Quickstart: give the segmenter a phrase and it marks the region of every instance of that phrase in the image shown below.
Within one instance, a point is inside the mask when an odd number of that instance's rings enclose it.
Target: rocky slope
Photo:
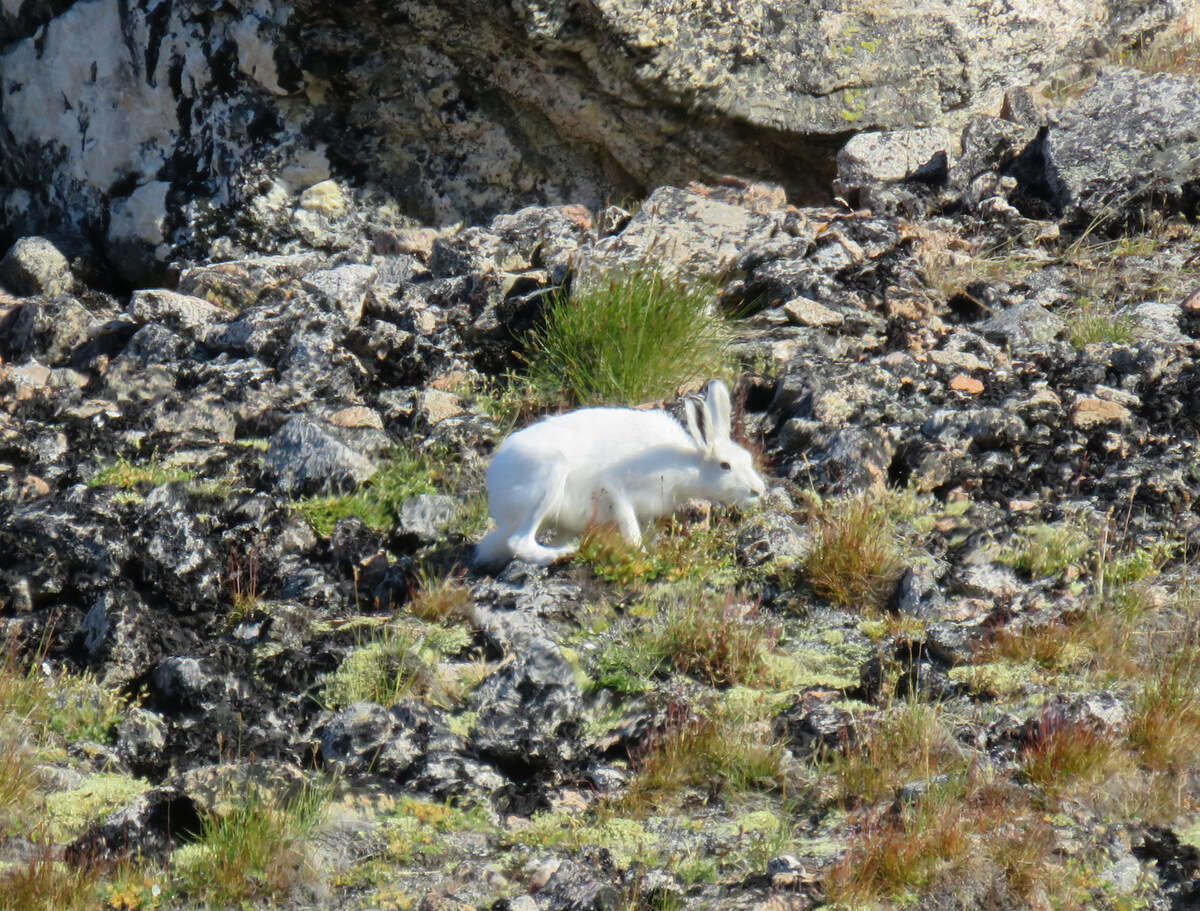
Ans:
[[[303,192],[330,175],[352,192],[380,232],[412,216],[422,222],[482,221],[521,205],[568,201],[591,206],[641,196],[652,187],[731,173],[780,181],[796,201],[817,202],[827,195],[833,152],[852,131],[961,121],[996,105],[1006,87],[1053,79],[1071,83],[1083,68],[1156,32],[1181,12],[1175,0],[1131,4],[1109,0],[1062,0],[1039,4],[929,1],[909,8],[861,1],[828,9],[805,2],[519,2],[358,3],[257,2],[231,5],[112,0],[42,3],[29,1],[0,8],[0,208],[5,214],[0,243],[45,230],[81,229],[129,282],[144,282],[179,255],[207,255],[214,240],[243,214],[272,225],[252,238],[260,249],[296,238],[305,246],[339,247],[319,232],[320,216],[344,200]]]
[[[963,126],[860,134],[836,154],[836,204],[799,206],[807,187],[710,176],[738,164],[762,173],[832,146],[845,130],[969,112],[1027,71],[1076,60],[1077,36],[1045,25],[1071,3],[1016,22],[1000,54],[957,7],[941,4],[867,73],[863,119],[837,123],[849,96],[833,60],[797,85],[774,78],[776,40],[752,43],[780,4],[738,5],[746,34],[705,19],[698,4],[663,10],[514,4],[501,22],[470,5],[295,8],[134,7],[98,2],[4,8],[4,150],[55,162],[51,179],[20,189],[11,155],[5,230],[57,212],[99,230],[128,277],[151,242],[171,265],[164,285],[118,294],[110,266],[82,241],[25,236],[0,265],[0,610],[10,647],[1,675],[0,763],[28,792],[0,791],[0,873],[14,896],[24,870],[85,870],[88,907],[282,906],[357,908],[799,908],[879,902],[921,907],[1193,908],[1200,895],[1199,606],[1192,582],[1200,475],[1200,232],[1200,80],[1113,67],[1059,97],[1010,89],[1002,117],[971,116]],[[543,569],[513,563],[495,578],[462,570],[484,526],[482,473],[496,440],[548,404],[528,391],[521,352],[553,288],[651,258],[669,272],[711,280],[736,320],[739,415],[774,489],[763,509],[744,515],[686,513],[637,554],[595,541],[578,561]],[[266,817],[308,781],[324,807],[272,865],[243,863],[244,894],[211,875],[212,822],[239,806]],[[393,143],[416,114],[363,101],[424,73],[421,116],[462,116],[458,143],[496,136],[495,179],[450,169],[444,152]],[[94,107],[21,136],[18,97],[54,83],[10,84],[19,54],[56,73],[66,55],[91,76]],[[561,135],[612,116],[539,91],[530,70],[557,67],[564,93],[597,79],[632,121],[560,159]],[[360,191],[365,160],[430,194],[414,210]],[[682,35],[747,61],[722,81],[680,65]],[[103,142],[104,110],[134,79],[142,93],[124,143]],[[887,14],[864,8],[839,20],[861,64]],[[684,110],[704,115],[720,140],[681,160],[692,139],[668,125]],[[696,173],[710,180],[658,187],[637,205],[596,207],[606,193]],[[119,59],[93,66],[72,42],[101,22]],[[518,43],[500,85],[470,81],[501,41]],[[380,70],[375,46],[341,57],[366,27],[410,69]],[[888,93],[909,59],[930,56],[928,86]],[[514,209],[465,228],[413,222],[505,205]],[[377,144],[348,150],[337,131],[375,121]],[[1169,5],[1144,3],[1144,18],[1111,17],[1113,30],[1149,28]],[[790,16],[795,42],[831,27]],[[377,156],[390,143],[434,171]],[[541,195],[570,203],[515,207]]]

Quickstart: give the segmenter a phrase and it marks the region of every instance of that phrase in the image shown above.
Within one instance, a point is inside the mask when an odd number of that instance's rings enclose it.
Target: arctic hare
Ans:
[[[614,522],[628,542],[641,543],[641,523],[672,512],[692,497],[730,504],[748,501],[765,493],[765,484],[753,467],[751,453],[731,440],[730,395],[724,382],[711,380],[699,405],[691,396],[684,402],[687,429],[665,411],[644,411],[611,407],[589,408],[550,417],[508,436],[496,451],[487,474],[490,514],[497,526],[476,546],[475,564],[495,567],[515,557],[530,563],[547,565],[575,551],[574,545],[548,547],[538,543],[537,534],[546,527],[561,537],[580,534],[589,524]]]

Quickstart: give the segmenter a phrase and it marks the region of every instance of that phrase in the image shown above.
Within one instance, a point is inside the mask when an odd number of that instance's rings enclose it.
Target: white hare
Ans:
[[[497,566],[515,557],[529,563],[547,565],[575,551],[574,545],[544,546],[536,540],[540,530],[551,529],[558,539],[580,534],[589,524],[614,522],[627,540],[637,545],[641,540],[641,524],[671,512],[692,497],[734,505],[762,495],[766,486],[753,466],[751,453],[731,440],[730,393],[721,380],[709,382],[699,406],[691,396],[684,403],[687,429],[666,412],[607,407],[583,409],[547,418],[507,437],[496,451],[487,474],[490,514],[497,526],[476,546],[475,561],[478,566]]]

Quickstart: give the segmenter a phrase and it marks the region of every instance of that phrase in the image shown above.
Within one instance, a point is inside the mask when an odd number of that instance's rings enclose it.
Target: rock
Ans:
[[[790,194],[810,200],[826,193],[830,173],[817,164],[848,129],[885,130],[952,120],[997,107],[1006,89],[1139,39],[1177,15],[1174,3],[1153,0],[1122,16],[1109,16],[1104,0],[1072,0],[1050,10],[1001,10],[980,18],[941,3],[899,8],[865,4],[837,11],[770,1],[714,17],[703,3],[685,3],[666,15],[652,4],[602,0],[580,18],[562,1],[504,10],[478,0],[430,3],[409,19],[326,8],[297,0],[277,17],[240,9],[213,27],[191,2],[161,12],[100,0],[95,9],[39,7],[3,42],[6,137],[0,185],[25,189],[30,173],[45,173],[39,194],[24,192],[27,219],[107,227],[107,254],[131,280],[171,258],[164,245],[201,250],[223,238],[280,246],[283,236],[314,237],[307,217],[348,219],[365,235],[409,226],[399,215],[364,217],[353,207],[348,190],[381,187],[431,222],[482,221],[504,208],[554,198],[596,207],[643,187],[727,174],[785,175]],[[329,186],[331,150],[360,187],[341,187],[347,210]],[[173,61],[187,59],[188,79],[170,79]],[[308,69],[319,56],[332,81]],[[416,83],[437,87],[417,94],[402,89]],[[474,103],[482,94],[497,101],[493,107]],[[66,117],[46,117],[66,102]],[[351,33],[376,41],[366,49]],[[795,60],[808,61],[796,79]]]
[[[837,177],[833,184],[834,192],[847,199],[851,205],[886,211],[895,210],[902,198],[888,192],[910,177],[925,182],[945,183],[948,175],[948,164],[955,156],[955,141],[945,127],[928,128],[879,132],[861,132],[852,137],[837,154]],[[934,167],[940,168],[940,176],[936,178],[924,176]]]
[[[402,504],[400,513],[399,530],[413,537],[421,543],[431,543],[441,539],[457,517],[461,508],[461,502],[455,497],[432,494],[421,494],[409,498]]]
[[[803,529],[790,517],[770,511],[764,511],[743,522],[738,528],[736,542],[739,559],[746,565],[760,565],[776,559],[783,563],[795,563],[801,559],[806,551],[807,537]]]
[[[190,840],[201,832],[201,819],[195,803],[177,787],[159,787],[147,791],[136,798],[132,804],[96,823],[66,848],[66,857],[69,862],[79,865],[91,865],[133,858],[165,861],[168,854],[183,840]]]
[[[614,911],[618,906],[618,893],[615,887],[596,879],[589,868],[568,859],[560,863],[544,886],[537,893],[538,907],[544,911]]]
[[[506,665],[484,681],[471,699],[479,715],[471,734],[471,743],[478,752],[508,769],[525,770],[526,774],[555,770],[577,754],[581,706],[579,690],[571,667],[552,640],[526,637]]]
[[[1139,217],[1144,208],[1164,208],[1195,216],[1200,210],[1200,81],[1193,76],[1143,72],[1134,69],[1105,71],[1089,90],[1062,111],[1047,132],[1041,149],[1045,164],[1044,177],[1051,199],[1064,220],[1083,225],[1095,219],[1121,223]]]
[[[949,386],[952,390],[965,392],[971,395],[980,395],[984,390],[984,384],[978,380],[963,374],[957,374],[950,381]]]
[[[1120,404],[1095,397],[1086,396],[1078,399],[1073,406],[1070,413],[1071,424],[1078,429],[1088,431],[1111,425],[1126,425],[1133,419],[1129,409]]]
[[[131,297],[128,310],[133,319],[141,323],[161,323],[173,331],[200,337],[207,327],[226,318],[227,312],[203,299],[162,289],[135,291]]]
[[[74,353],[88,342],[94,329],[102,320],[102,315],[95,314],[78,299],[63,296],[46,300],[29,301],[21,305],[8,320],[0,321],[0,343],[14,357],[36,357],[53,367],[68,363]]]
[[[1063,320],[1035,301],[1025,301],[993,315],[979,325],[980,330],[989,341],[1004,345],[1015,351],[1050,342],[1066,327]]]
[[[301,193],[298,204],[301,209],[328,215],[335,215],[343,213],[347,207],[346,197],[338,183],[334,180],[324,180],[310,186]]]
[[[43,295],[50,297],[68,292],[74,283],[67,258],[50,239],[35,236],[21,238],[11,246],[0,263],[0,282],[18,295],[25,296]]]
[[[135,538],[143,577],[157,586],[159,591],[171,599],[173,609],[181,611],[195,610],[214,604],[222,592],[222,564],[213,552],[201,520],[195,516],[189,506],[189,500],[179,483],[162,484],[150,492],[139,509],[139,523]]]
[[[277,488],[288,495],[296,496],[308,492],[346,489],[366,480],[377,470],[371,461],[342,442],[316,422],[296,414],[272,436],[266,457],[266,470],[274,476]]]
[[[813,300],[800,296],[790,300],[782,306],[782,310],[791,321],[798,325],[815,327],[834,326],[840,325],[844,320],[843,316],[837,312]]]
[[[848,746],[854,742],[857,736],[857,728],[853,715],[818,698],[808,695],[799,697],[775,719],[774,725],[776,733],[787,740],[789,746],[799,759]]]
[[[893,609],[899,614],[931,619],[940,619],[944,615],[945,601],[937,581],[931,569],[922,563],[906,570],[897,587],[892,603]]]
[[[626,269],[651,259],[678,270],[686,277],[714,277],[728,271],[738,260],[745,249],[765,242],[776,230],[776,225],[767,217],[675,187],[661,187],[654,191],[620,234],[600,241],[587,254],[581,263],[576,281],[584,284],[612,271]]]
[[[122,721],[117,729],[116,750],[121,760],[135,775],[157,778],[166,770],[164,751],[166,743],[166,722],[160,714],[136,707]]]

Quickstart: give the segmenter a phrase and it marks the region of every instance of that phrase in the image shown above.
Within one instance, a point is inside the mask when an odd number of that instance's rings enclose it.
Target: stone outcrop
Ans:
[[[477,0],[331,4],[302,0],[225,5],[83,0],[5,5],[0,19],[0,242],[48,228],[88,234],[128,281],[142,281],[179,253],[204,254],[234,242],[261,249],[297,241],[324,248],[391,243],[410,215],[427,222],[474,221],[520,204],[570,201],[595,206],[661,185],[722,174],[777,175],[795,200],[826,196],[833,152],[849,132],[961,121],[997,105],[1007,86],[1031,83],[1154,31],[1178,12],[1171,0],[1130,5],[1109,0],[1062,0],[1038,5],[928,0],[910,8],[859,1],[828,10],[800,0],[606,0],[586,5],[560,0],[499,4]],[[356,197],[379,202],[364,220],[348,214]]]

